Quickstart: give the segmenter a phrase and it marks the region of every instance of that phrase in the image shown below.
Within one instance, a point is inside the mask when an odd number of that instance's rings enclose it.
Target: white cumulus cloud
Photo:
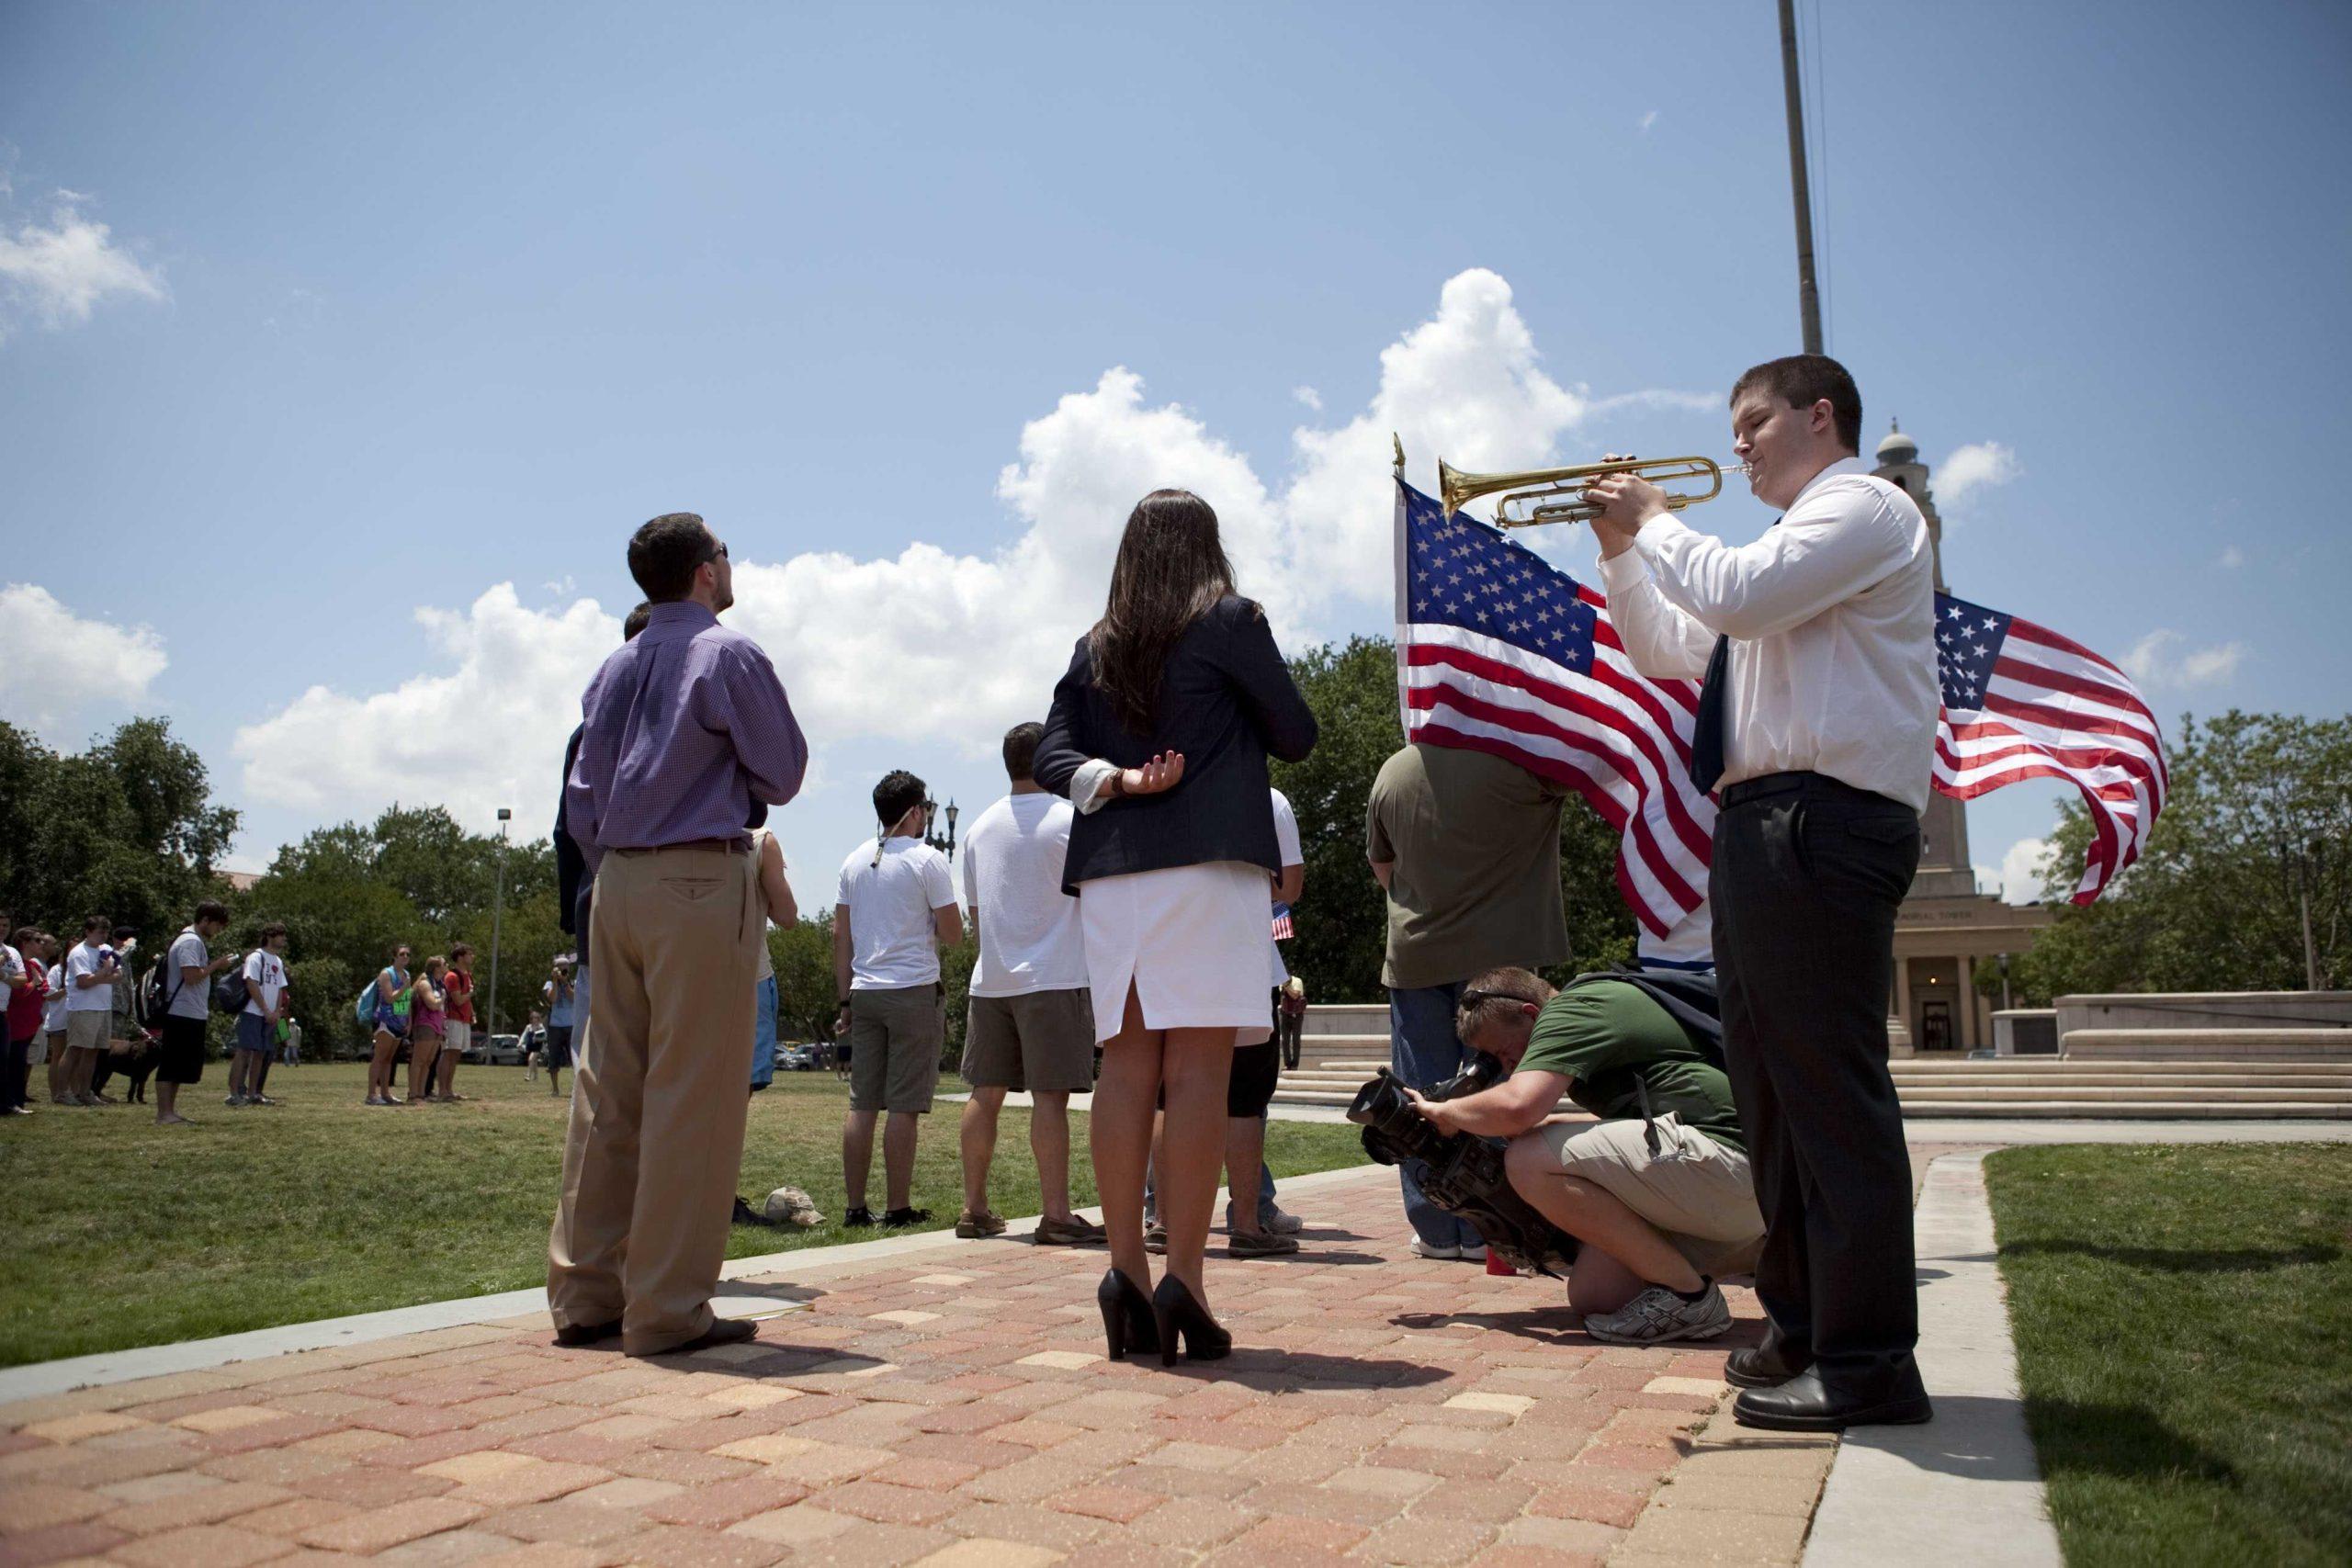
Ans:
[[[2214,645],[2191,646],[2184,635],[2168,628],[2157,628],[2141,638],[2117,661],[2143,688],[2192,689],[2223,682],[2233,675],[2251,651],[2246,644],[2234,640]]]
[[[1933,483],[1936,495],[1945,507],[1962,507],[1976,492],[2010,482],[2024,472],[2012,448],[1997,442],[1966,444],[1954,450],[1935,471]]]
[[[88,217],[81,209],[87,197],[61,190],[47,220],[26,219],[11,233],[0,229],[0,338],[18,321],[30,321],[51,329],[86,321],[100,302],[120,295],[160,300],[166,296],[161,272],[142,263],[114,239],[109,226]]]
[[[1324,406],[1322,396],[1317,389],[1308,385],[1299,385],[1293,389],[1293,398],[1310,411],[1320,412]]]
[[[140,702],[168,664],[162,637],[146,626],[125,627],[76,615],[43,586],[13,582],[0,588],[0,714],[56,741],[71,740],[63,728],[86,707],[128,707]]]
[[[1679,409],[1697,394],[1642,392],[1599,400],[1551,378],[1500,276],[1474,268],[1444,283],[1434,313],[1382,351],[1380,383],[1367,409],[1344,423],[1303,425],[1292,433],[1288,482],[1273,486],[1194,409],[1150,399],[1140,373],[1116,366],[1028,423],[995,488],[1012,525],[997,548],[962,554],[920,540],[879,558],[830,550],[763,560],[756,538],[732,533],[737,603],[727,618],[767,649],[819,756],[847,743],[887,743],[915,766],[924,755],[988,759],[1008,725],[1042,716],[1077,637],[1099,615],[1119,536],[1135,502],[1162,485],[1192,489],[1216,507],[1241,592],[1264,602],[1285,649],[1306,648],[1391,593],[1391,430],[1402,435],[1417,483],[1431,489],[1438,456],[1472,469],[1542,464],[1565,434],[1602,408]],[[366,814],[390,801],[446,800],[471,823],[500,803],[537,807],[590,672],[618,637],[616,622],[587,600],[560,610],[527,611],[503,584],[463,613],[420,611],[449,668],[363,696],[314,689],[238,735],[249,791],[308,810]],[[445,740],[460,721],[473,742],[458,751]]]
[[[512,584],[500,582],[462,611],[421,607],[416,613],[445,669],[413,676],[390,690],[356,696],[313,685],[282,709],[237,731],[233,742],[247,798],[324,815],[369,815],[389,803],[445,805],[466,827],[492,831],[497,807],[514,807],[518,825],[536,832],[553,821],[556,763],[579,715],[580,696],[598,663],[620,642],[620,621],[586,598],[553,612],[524,608]]]
[[[1981,879],[1998,883],[2004,901],[2014,905],[2039,901],[2042,886],[2041,866],[2052,848],[2050,840],[2040,838],[2027,838],[2015,842],[2006,852],[1996,871],[1977,868]]]

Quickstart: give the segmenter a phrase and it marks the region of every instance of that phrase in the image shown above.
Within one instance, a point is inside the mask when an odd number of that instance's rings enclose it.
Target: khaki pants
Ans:
[[[708,1305],[723,1263],[745,1129],[753,1025],[752,992],[764,917],[752,856],[705,848],[608,852],[596,874],[592,936],[595,1049],[578,1053],[559,1210],[550,1236],[548,1286],[551,1316],[560,1327],[622,1321],[625,1351],[651,1355],[700,1336],[714,1321]]]

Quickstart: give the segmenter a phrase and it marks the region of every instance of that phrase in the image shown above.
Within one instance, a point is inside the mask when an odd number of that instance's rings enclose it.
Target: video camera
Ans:
[[[1356,1094],[1345,1116],[1362,1128],[1362,1145],[1375,1162],[1392,1167],[1410,1158],[1427,1167],[1418,1181],[1426,1199],[1476,1229],[1491,1251],[1518,1269],[1553,1276],[1574,1262],[1578,1242],[1544,1218],[1509,1186],[1502,1146],[1466,1134],[1442,1134],[1416,1111],[1392,1071],[1385,1067]],[[1492,1087],[1508,1075],[1499,1061],[1475,1052],[1468,1066],[1454,1077],[1426,1092],[1433,1101],[1460,1098]]]

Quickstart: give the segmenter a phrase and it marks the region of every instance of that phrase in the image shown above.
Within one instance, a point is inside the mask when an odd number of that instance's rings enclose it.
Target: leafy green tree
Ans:
[[[210,803],[208,771],[195,750],[174,739],[164,719],[136,719],[79,754],[59,754],[13,726],[0,722],[0,886],[20,921],[47,925],[61,935],[77,935],[83,917],[100,913],[134,927],[153,948],[186,923],[195,903],[212,893],[215,863],[235,833],[236,813]]]
[[[2313,949],[2323,989],[2352,976],[2352,718],[2313,719],[2230,711],[2205,726],[2187,716],[2170,755],[2170,795],[2139,861],[2089,906],[2068,903],[2095,827],[2078,803],[2064,804],[2041,870],[2044,897],[2060,908],[2056,919],[2011,970],[2012,993],[2020,1005],[2045,1004],[2058,995],[2132,991],[2301,989],[2306,981],[2301,910],[2308,893]]]
[[[778,988],[778,1032],[780,1041],[831,1043],[838,1000],[832,966],[831,911],[830,906],[817,918],[769,931],[768,942]]]
[[[556,954],[572,951],[573,942],[560,931],[551,845],[531,840],[502,846],[495,837],[468,833],[442,807],[390,807],[367,825],[347,822],[319,829],[278,851],[267,874],[233,902],[232,932],[249,944],[267,920],[284,920],[289,931],[289,976],[308,1049],[362,1049],[368,1034],[352,1010],[358,990],[387,963],[398,943],[408,942],[419,962],[463,939],[476,947],[477,1026],[490,1024],[493,924],[498,927],[497,1016],[501,1028],[514,1032],[538,998]],[[503,919],[493,919],[502,852],[504,862]],[[339,967],[318,969],[308,984],[304,967],[321,960]],[[321,994],[331,975],[340,988],[337,994]]]
[[[1320,726],[1317,749],[1300,764],[1274,763],[1272,781],[1290,800],[1299,823],[1306,875],[1293,941],[1285,944],[1284,963],[1304,980],[1316,1001],[1376,1001],[1385,998],[1380,979],[1386,933],[1386,900],[1368,870],[1364,850],[1369,794],[1381,765],[1402,743],[1395,647],[1389,639],[1358,636],[1343,645],[1326,645],[1291,660],[1292,672]],[[1615,886],[1618,833],[1580,800],[1572,797],[1562,811],[1562,871],[1573,959],[1551,978],[1631,959],[1634,951],[1635,926]]]

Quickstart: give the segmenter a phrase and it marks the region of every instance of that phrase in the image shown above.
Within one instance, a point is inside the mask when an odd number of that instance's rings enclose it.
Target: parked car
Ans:
[[[525,1054],[518,1033],[502,1033],[489,1037],[487,1047],[480,1047],[484,1060],[493,1066],[514,1066],[523,1064]]]
[[[814,1043],[797,1043],[783,1047],[778,1054],[777,1065],[780,1069],[790,1071],[822,1071],[829,1064],[822,1047]]]

